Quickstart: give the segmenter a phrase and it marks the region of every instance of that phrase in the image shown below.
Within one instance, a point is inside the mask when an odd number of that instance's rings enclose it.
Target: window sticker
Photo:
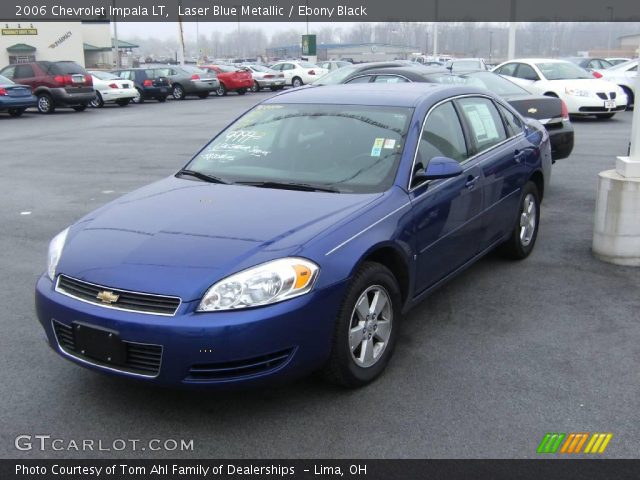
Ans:
[[[395,147],[395,143],[396,143],[395,139],[386,139],[384,143],[384,149],[392,149]]]
[[[464,105],[463,107],[472,126],[476,138],[479,143],[483,143],[499,139],[499,135],[489,109],[487,105],[481,104],[476,104],[472,105]]]

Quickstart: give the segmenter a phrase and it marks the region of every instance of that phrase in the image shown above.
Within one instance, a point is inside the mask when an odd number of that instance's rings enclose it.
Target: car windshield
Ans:
[[[570,62],[549,62],[547,63],[536,63],[536,67],[541,71],[544,77],[548,80],[588,79],[593,79],[594,77],[584,69]]]
[[[352,74],[356,72],[358,67],[354,66],[346,66],[335,70],[323,76],[319,79],[313,82],[313,84],[320,85],[333,85],[342,84],[345,79]]]
[[[181,66],[180,68],[184,71],[191,74],[205,74],[206,72],[200,68],[186,65],[187,66]]]
[[[234,66],[220,65],[218,65],[217,68],[223,72],[235,72],[239,70],[239,68]]]
[[[424,76],[429,81],[435,83],[461,85],[484,88],[500,96],[511,95],[527,95],[530,93],[508,80],[494,73],[481,71],[462,74],[435,73]]]
[[[108,80],[121,79],[118,76],[108,72],[94,71],[93,71],[89,73],[92,73],[90,74],[101,80]]]
[[[251,110],[224,131],[195,156],[186,168],[192,171],[238,183],[255,183],[270,182],[300,184],[347,193],[365,193],[386,191],[392,185],[399,162],[413,109],[405,107],[305,104],[262,104]]]
[[[629,67],[636,67],[637,69],[638,60],[632,60],[628,61],[624,61],[626,62],[616,64],[607,70],[610,71],[625,71],[629,69]],[[629,70],[635,71],[637,70],[632,68]]]
[[[253,65],[248,68],[252,69],[253,71],[260,72],[271,72],[272,70],[266,67],[258,65]]]
[[[15,84],[14,83],[14,82],[7,78],[1,75],[0,76],[0,84],[9,85]]]

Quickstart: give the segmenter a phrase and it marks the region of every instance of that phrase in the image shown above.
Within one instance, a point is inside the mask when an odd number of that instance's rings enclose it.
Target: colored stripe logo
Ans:
[[[611,433],[596,433],[590,434],[589,432],[565,433],[555,433],[546,433],[539,445],[537,449],[537,453],[542,454],[553,454],[557,453],[566,454],[577,454],[581,453],[592,454],[600,454],[604,453],[614,435]],[[582,450],[586,443],[584,450]]]

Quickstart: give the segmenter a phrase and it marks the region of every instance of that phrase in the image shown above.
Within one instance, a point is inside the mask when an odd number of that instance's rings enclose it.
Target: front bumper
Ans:
[[[174,317],[163,316],[115,310],[80,301],[55,291],[52,282],[44,274],[36,284],[36,312],[51,347],[61,356],[90,369],[117,376],[133,378],[160,385],[171,386],[224,386],[273,383],[298,378],[319,369],[329,357],[335,319],[345,291],[345,284],[341,283],[270,306],[236,311],[201,313],[194,312],[198,302],[183,302]],[[122,341],[162,347],[161,363],[156,375],[144,376],[116,367],[112,368],[105,364],[61,347],[53,328],[54,322],[70,327],[73,322],[118,332]],[[280,360],[271,364],[270,359],[280,354]]]
[[[627,95],[617,95],[615,99],[611,100],[606,100],[594,95],[595,96],[584,97],[565,94],[562,98],[566,103],[568,110],[571,115],[592,115],[614,113],[626,110],[627,102]],[[615,107],[611,108],[606,107],[604,103],[608,101],[612,101],[615,102]]]

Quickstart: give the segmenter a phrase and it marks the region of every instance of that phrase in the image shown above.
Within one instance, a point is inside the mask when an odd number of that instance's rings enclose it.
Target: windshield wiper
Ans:
[[[215,176],[196,171],[187,169],[181,169],[176,175],[185,175],[192,176],[206,182],[213,183],[226,184],[228,185],[232,183],[220,177]]]
[[[336,193],[340,193],[339,190],[329,187],[307,184],[303,183],[287,182],[263,181],[256,181],[250,182],[237,182],[238,184],[247,185],[263,188],[285,189],[289,190],[308,191],[314,191]]]

